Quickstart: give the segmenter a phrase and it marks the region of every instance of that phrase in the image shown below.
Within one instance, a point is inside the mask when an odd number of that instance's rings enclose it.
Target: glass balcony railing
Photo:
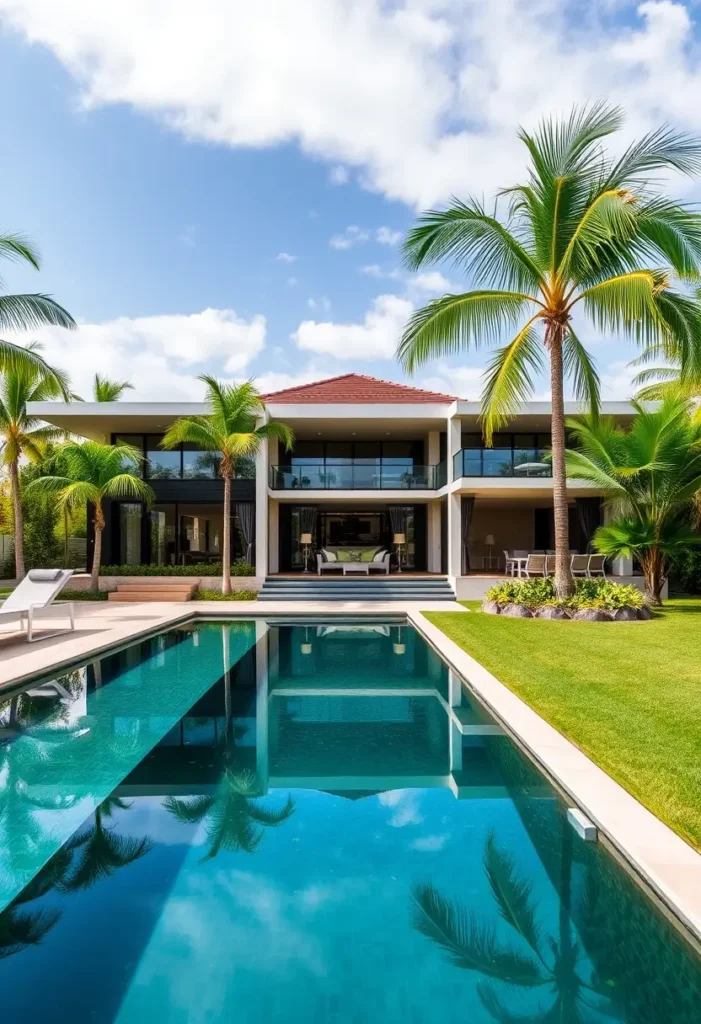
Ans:
[[[552,477],[552,468],[545,449],[502,449],[473,448],[459,450],[454,456],[454,479],[465,477],[512,477],[517,478]]]
[[[349,462],[341,465],[318,464],[295,466],[270,466],[270,487],[274,490],[428,490],[435,490],[439,485],[439,466],[381,465]]]

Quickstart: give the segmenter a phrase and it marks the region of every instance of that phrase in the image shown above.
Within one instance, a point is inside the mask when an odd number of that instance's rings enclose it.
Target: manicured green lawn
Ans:
[[[483,614],[473,602],[467,605],[474,613],[425,613],[428,618],[586,753],[641,802],[695,847],[701,850],[701,599],[670,600],[652,622],[596,623],[509,619]]]

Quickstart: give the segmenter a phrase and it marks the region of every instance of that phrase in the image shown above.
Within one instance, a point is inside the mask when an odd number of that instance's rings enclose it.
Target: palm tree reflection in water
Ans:
[[[490,833],[485,844],[484,864],[490,887],[501,917],[520,940],[515,946],[502,942],[493,923],[480,920],[474,912],[445,898],[430,883],[413,886],[414,928],[443,948],[453,966],[476,972],[484,978],[477,985],[478,998],[490,1016],[500,1024],[600,1024],[618,1018],[608,996],[601,991],[596,978],[586,982],[580,971],[582,952],[572,933],[570,917],[570,895],[572,858],[571,835],[564,824],[558,937],[544,935],[536,917],[531,884],[517,874],[514,859],[498,847],[494,833]],[[513,1013],[502,1000],[494,981],[510,986],[513,998],[525,990],[548,990],[548,1006],[531,1013]]]
[[[295,805],[290,795],[281,809],[272,809],[262,805],[255,795],[258,788],[255,774],[249,771],[237,772],[226,766],[216,793],[188,798],[167,797],[164,805],[181,823],[194,824],[205,822],[208,848],[203,860],[213,859],[221,851],[253,853],[262,841],[266,827],[274,827],[285,821],[294,813]]]

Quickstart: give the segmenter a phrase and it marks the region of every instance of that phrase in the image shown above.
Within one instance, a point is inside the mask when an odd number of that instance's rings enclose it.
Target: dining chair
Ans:
[[[546,569],[546,555],[528,553],[524,574],[526,577],[537,576],[544,576]]]
[[[588,575],[590,577],[601,577],[606,578],[605,565],[606,556],[599,554],[593,554],[589,556]]]
[[[545,571],[544,575],[549,576],[554,576],[556,569],[556,557],[554,553],[555,552],[546,554],[546,564]]]
[[[588,575],[590,555],[584,554],[573,554],[571,557],[570,567],[571,573],[573,577],[587,577]]]
[[[505,575],[514,576],[516,572],[516,565],[515,556],[510,555],[508,551],[504,548],[503,552],[505,560]]]

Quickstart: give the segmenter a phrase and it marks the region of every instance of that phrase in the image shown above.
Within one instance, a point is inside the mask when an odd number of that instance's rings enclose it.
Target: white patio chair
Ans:
[[[544,576],[546,572],[546,556],[541,554],[534,554],[530,553],[527,557],[524,573],[525,577],[540,576]]]
[[[589,556],[588,573],[588,577],[601,577],[606,578],[605,565],[606,556],[599,554],[593,554]]]
[[[570,566],[572,577],[588,577],[588,571],[590,555],[584,554],[573,554],[571,558]]]
[[[509,575],[513,577],[516,573],[517,567],[517,563],[514,556],[510,555],[508,551],[504,548],[503,552],[505,560],[505,575]]]
[[[0,609],[0,622],[14,618],[20,620],[20,629],[26,629],[28,642],[36,642],[33,637],[34,617],[38,611],[48,610],[73,573],[73,569],[35,569],[29,571],[27,575],[7,598]],[[59,611],[67,609],[70,622],[70,630],[65,629],[41,636],[37,640],[61,635],[75,629],[73,602],[69,602],[64,606],[59,606]]]
[[[549,576],[554,576],[556,569],[556,556],[554,552],[549,552],[546,556],[546,564],[545,568],[544,575]]]

